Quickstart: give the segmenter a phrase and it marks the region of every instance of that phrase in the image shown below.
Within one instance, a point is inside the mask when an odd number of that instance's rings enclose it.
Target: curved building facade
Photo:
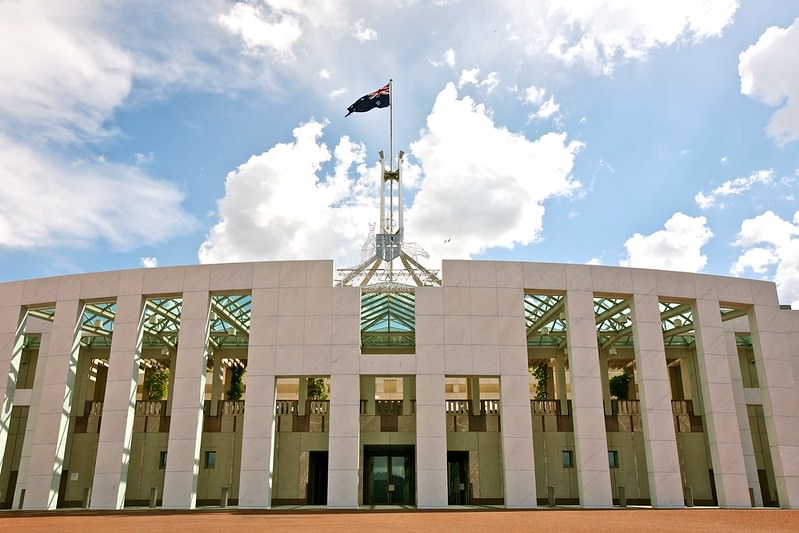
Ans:
[[[75,275],[0,284],[0,501],[6,508],[43,509],[76,506],[105,509],[152,505],[175,509],[225,505],[253,508],[303,504],[342,508],[377,505],[408,505],[426,509],[467,504],[498,504],[514,509],[565,503],[597,508],[638,503],[661,507],[693,505],[799,507],[799,312],[779,306],[774,283],[736,278],[601,266],[485,261],[444,261],[439,286],[397,287],[382,292],[337,285],[332,260],[187,266]]]

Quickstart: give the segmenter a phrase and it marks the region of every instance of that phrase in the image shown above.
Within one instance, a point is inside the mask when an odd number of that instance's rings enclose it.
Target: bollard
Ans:
[[[692,487],[690,486],[685,486],[684,490],[685,492],[686,507],[693,507],[694,505],[694,500],[693,496]]]
[[[158,487],[152,487],[150,491],[149,507],[151,508],[155,508],[157,504],[158,491]]]
[[[625,487],[623,486],[618,486],[618,494],[619,506],[621,507],[625,507],[627,506],[626,495]]]
[[[91,487],[86,487],[83,492],[82,507],[84,509],[88,509],[90,505],[91,495]]]
[[[555,487],[551,485],[547,486],[547,495],[548,503],[549,507],[555,507]]]
[[[18,509],[23,509],[24,501],[26,493],[26,489],[22,488],[20,492],[20,497],[19,502]]]
[[[229,487],[225,486],[224,485],[221,489],[221,493],[220,504],[221,508],[227,508],[228,506],[229,494]]]

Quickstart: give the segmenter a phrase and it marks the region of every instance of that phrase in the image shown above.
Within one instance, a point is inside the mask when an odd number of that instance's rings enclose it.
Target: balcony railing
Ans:
[[[481,410],[481,414],[498,415],[500,411],[500,400],[493,399],[495,400],[480,400]]]
[[[168,401],[164,400],[157,401],[137,401],[135,408],[135,416],[165,416],[167,411],[166,406]]]
[[[242,400],[228,400],[221,402],[221,411],[220,409],[222,415],[244,415],[245,402]]]
[[[298,414],[298,400],[277,400],[276,405],[276,414],[279,415]]]
[[[397,416],[402,414],[403,400],[375,400],[375,414],[380,415],[393,415]]]
[[[446,400],[445,402],[446,414],[471,414],[471,400]]]

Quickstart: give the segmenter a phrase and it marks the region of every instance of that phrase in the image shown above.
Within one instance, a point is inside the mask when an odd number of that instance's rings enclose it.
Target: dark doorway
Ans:
[[[468,462],[468,451],[447,451],[447,458],[448,488],[448,501],[449,505],[466,505],[470,503],[469,493]]]
[[[11,509],[13,505],[13,501],[17,482],[18,471],[10,471],[9,479],[6,492],[5,493],[5,499],[2,506],[3,509]]]
[[[772,500],[771,495],[770,487],[769,487],[767,471],[764,469],[758,469],[758,476],[761,489],[761,494],[764,506],[769,507],[776,507],[779,505],[777,501]]]
[[[307,491],[307,503],[310,505],[327,505],[328,475],[328,451],[311,451],[309,454],[309,475]]]
[[[364,461],[366,477],[364,500],[367,505],[413,505],[415,501],[415,483],[414,479],[415,467],[414,446],[364,446]]]

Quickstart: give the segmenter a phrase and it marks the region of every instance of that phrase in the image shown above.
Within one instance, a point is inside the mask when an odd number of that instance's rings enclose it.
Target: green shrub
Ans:
[[[152,369],[147,375],[144,382],[144,388],[147,399],[151,401],[159,401],[164,399],[168,396],[169,388],[169,381],[170,373],[169,368],[163,367]]]

